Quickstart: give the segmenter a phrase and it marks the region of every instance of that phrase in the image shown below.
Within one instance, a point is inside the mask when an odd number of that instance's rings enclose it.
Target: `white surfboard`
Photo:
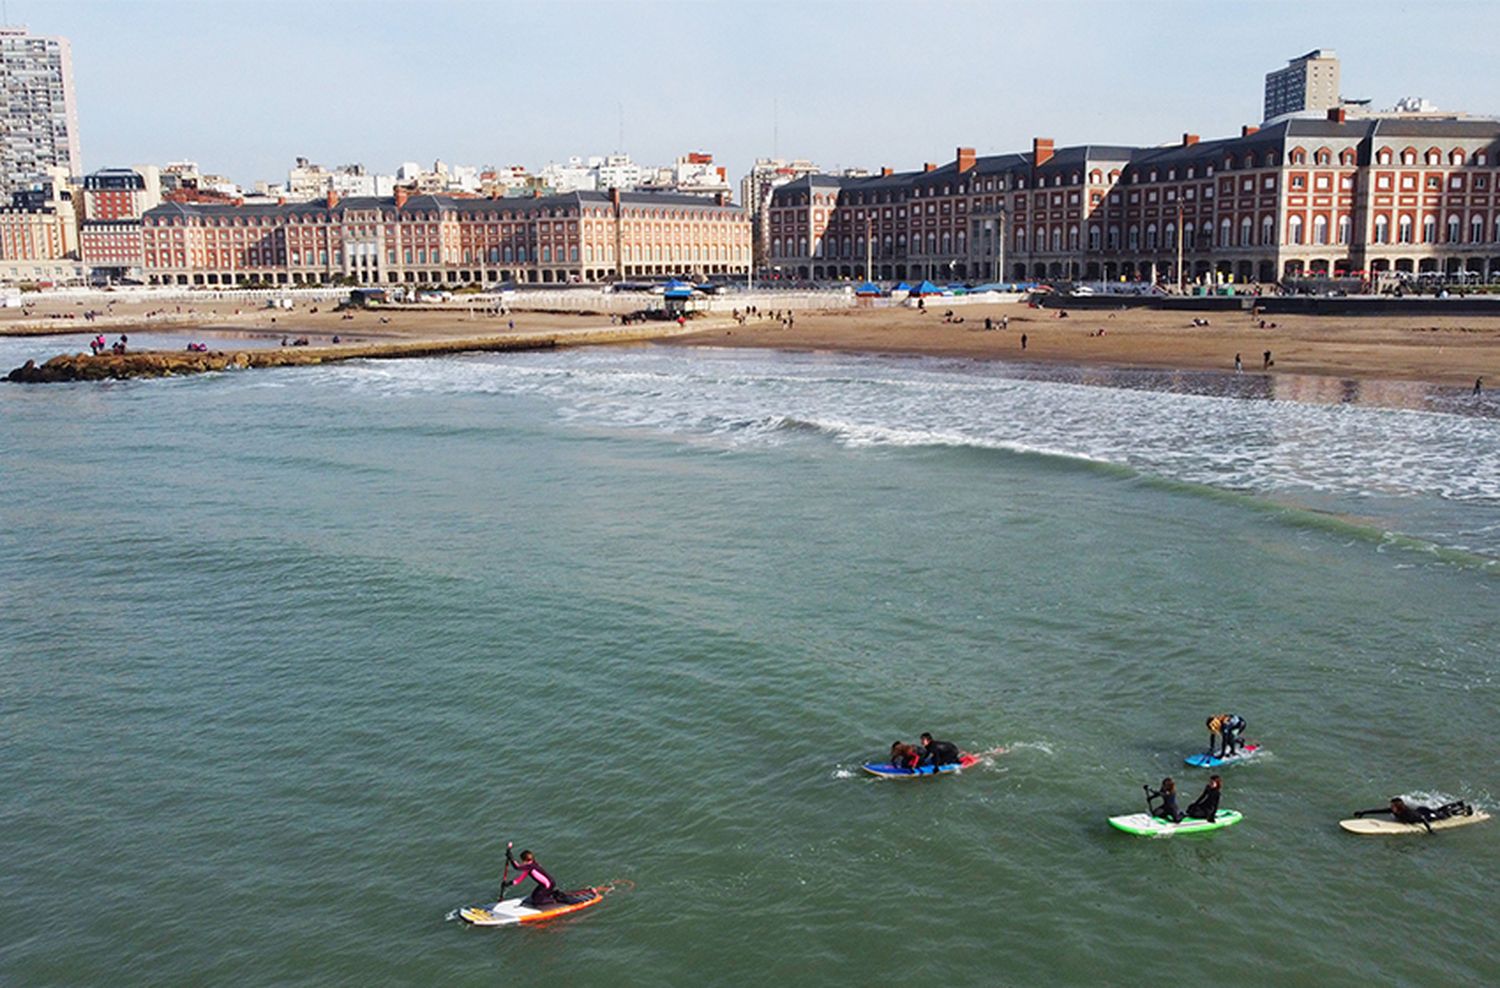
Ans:
[[[1392,819],[1370,818],[1352,818],[1339,821],[1340,828],[1348,832],[1363,835],[1425,834],[1428,830],[1421,824],[1402,823]],[[1451,829],[1489,820],[1491,815],[1477,809],[1471,814],[1431,821],[1432,831]]]
[[[523,904],[524,899],[504,900],[486,907],[468,907],[459,910],[459,917],[474,926],[497,927],[537,923],[584,909],[596,904],[602,900],[602,895],[597,889],[579,890],[580,894],[587,893],[589,897],[579,902],[552,906],[544,909],[538,909]]]

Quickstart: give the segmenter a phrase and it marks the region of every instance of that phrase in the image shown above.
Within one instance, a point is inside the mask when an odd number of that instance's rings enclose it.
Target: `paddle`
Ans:
[[[510,852],[513,846],[513,842],[507,842],[506,857],[502,872],[502,877],[497,905],[503,901],[508,875],[508,869],[510,864],[511,856]]]

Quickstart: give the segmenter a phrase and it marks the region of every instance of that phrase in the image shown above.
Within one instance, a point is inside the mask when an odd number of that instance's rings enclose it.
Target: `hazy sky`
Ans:
[[[527,165],[622,148],[642,163],[667,163],[686,150],[709,150],[738,179],[756,156],[808,157],[822,165],[910,168],[951,159],[955,145],[975,146],[981,153],[1027,149],[1034,135],[1072,143],[1164,143],[1187,131],[1220,137],[1259,120],[1264,73],[1315,47],[1335,47],[1342,60],[1344,94],[1387,106],[1404,95],[1422,95],[1443,107],[1500,113],[1495,6],[1487,0],[1380,2],[1093,0],[842,2],[453,2],[158,0],[5,0],[9,22],[72,39],[85,169],[188,158],[239,181],[280,180],[297,154],[330,165],[358,161],[375,171],[392,171],[402,161]]]

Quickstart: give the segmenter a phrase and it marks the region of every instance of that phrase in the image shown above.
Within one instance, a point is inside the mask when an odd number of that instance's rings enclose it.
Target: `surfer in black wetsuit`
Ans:
[[[1148,809],[1153,816],[1176,823],[1181,822],[1184,814],[1178,809],[1175,781],[1169,777],[1162,780],[1160,789],[1153,791],[1147,786]],[[1162,801],[1160,807],[1152,809],[1151,804],[1156,798]]]
[[[1220,802],[1222,782],[1221,777],[1216,774],[1211,776],[1204,791],[1186,810],[1186,816],[1211,822],[1215,821]]]
[[[516,871],[516,876],[502,883],[502,900],[505,887],[517,885],[529,878],[536,883],[530,895],[523,901],[523,905],[538,908],[575,903],[579,900],[577,896],[561,890],[554,879],[540,865],[529,850],[523,850],[518,860],[511,856],[511,846],[508,842],[506,850],[507,861]]]
[[[935,740],[931,734],[924,732],[920,737],[922,749],[921,765],[940,766],[960,763],[960,750],[952,743],[945,741]]]
[[[1431,822],[1445,819],[1457,815],[1470,815],[1473,809],[1461,800],[1435,807],[1407,804],[1400,796],[1392,797],[1387,807],[1358,811],[1354,814],[1355,818],[1361,818],[1367,815],[1390,814],[1397,822],[1424,826],[1428,833],[1432,832]]]
[[[1209,757],[1225,759],[1232,757],[1238,748],[1244,748],[1242,737],[1246,727],[1246,720],[1237,714],[1216,714],[1207,719],[1206,724],[1210,732]],[[1216,740],[1220,751],[1215,754]]]

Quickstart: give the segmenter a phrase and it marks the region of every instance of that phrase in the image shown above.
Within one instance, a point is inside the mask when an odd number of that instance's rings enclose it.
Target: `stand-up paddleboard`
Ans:
[[[1108,821],[1110,825],[1121,831],[1137,836],[1168,837],[1180,834],[1198,833],[1221,829],[1239,823],[1243,817],[1239,811],[1219,809],[1213,821],[1185,817],[1180,823],[1142,813],[1111,817]]]
[[[979,756],[963,751],[957,763],[938,766],[920,766],[914,769],[898,767],[890,763],[864,763],[861,768],[868,773],[883,778],[907,779],[928,776],[954,774],[979,762]]]
[[[475,926],[494,927],[539,923],[588,908],[602,901],[603,895],[600,889],[591,888],[572,891],[570,895],[583,897],[578,902],[535,908],[524,904],[524,899],[504,900],[487,907],[467,907],[459,910],[458,914],[461,919]]]
[[[1345,831],[1361,835],[1384,836],[1407,834],[1426,834],[1428,829],[1421,824],[1412,824],[1399,822],[1392,819],[1366,818],[1351,818],[1339,821],[1340,827]],[[1490,815],[1474,808],[1471,813],[1431,821],[1430,825],[1433,831],[1449,829],[1490,820]]]
[[[1196,767],[1211,768],[1234,764],[1245,760],[1259,751],[1261,746],[1252,744],[1248,744],[1237,751],[1237,753],[1228,758],[1210,756],[1206,753],[1199,753],[1185,757],[1186,764]]]

